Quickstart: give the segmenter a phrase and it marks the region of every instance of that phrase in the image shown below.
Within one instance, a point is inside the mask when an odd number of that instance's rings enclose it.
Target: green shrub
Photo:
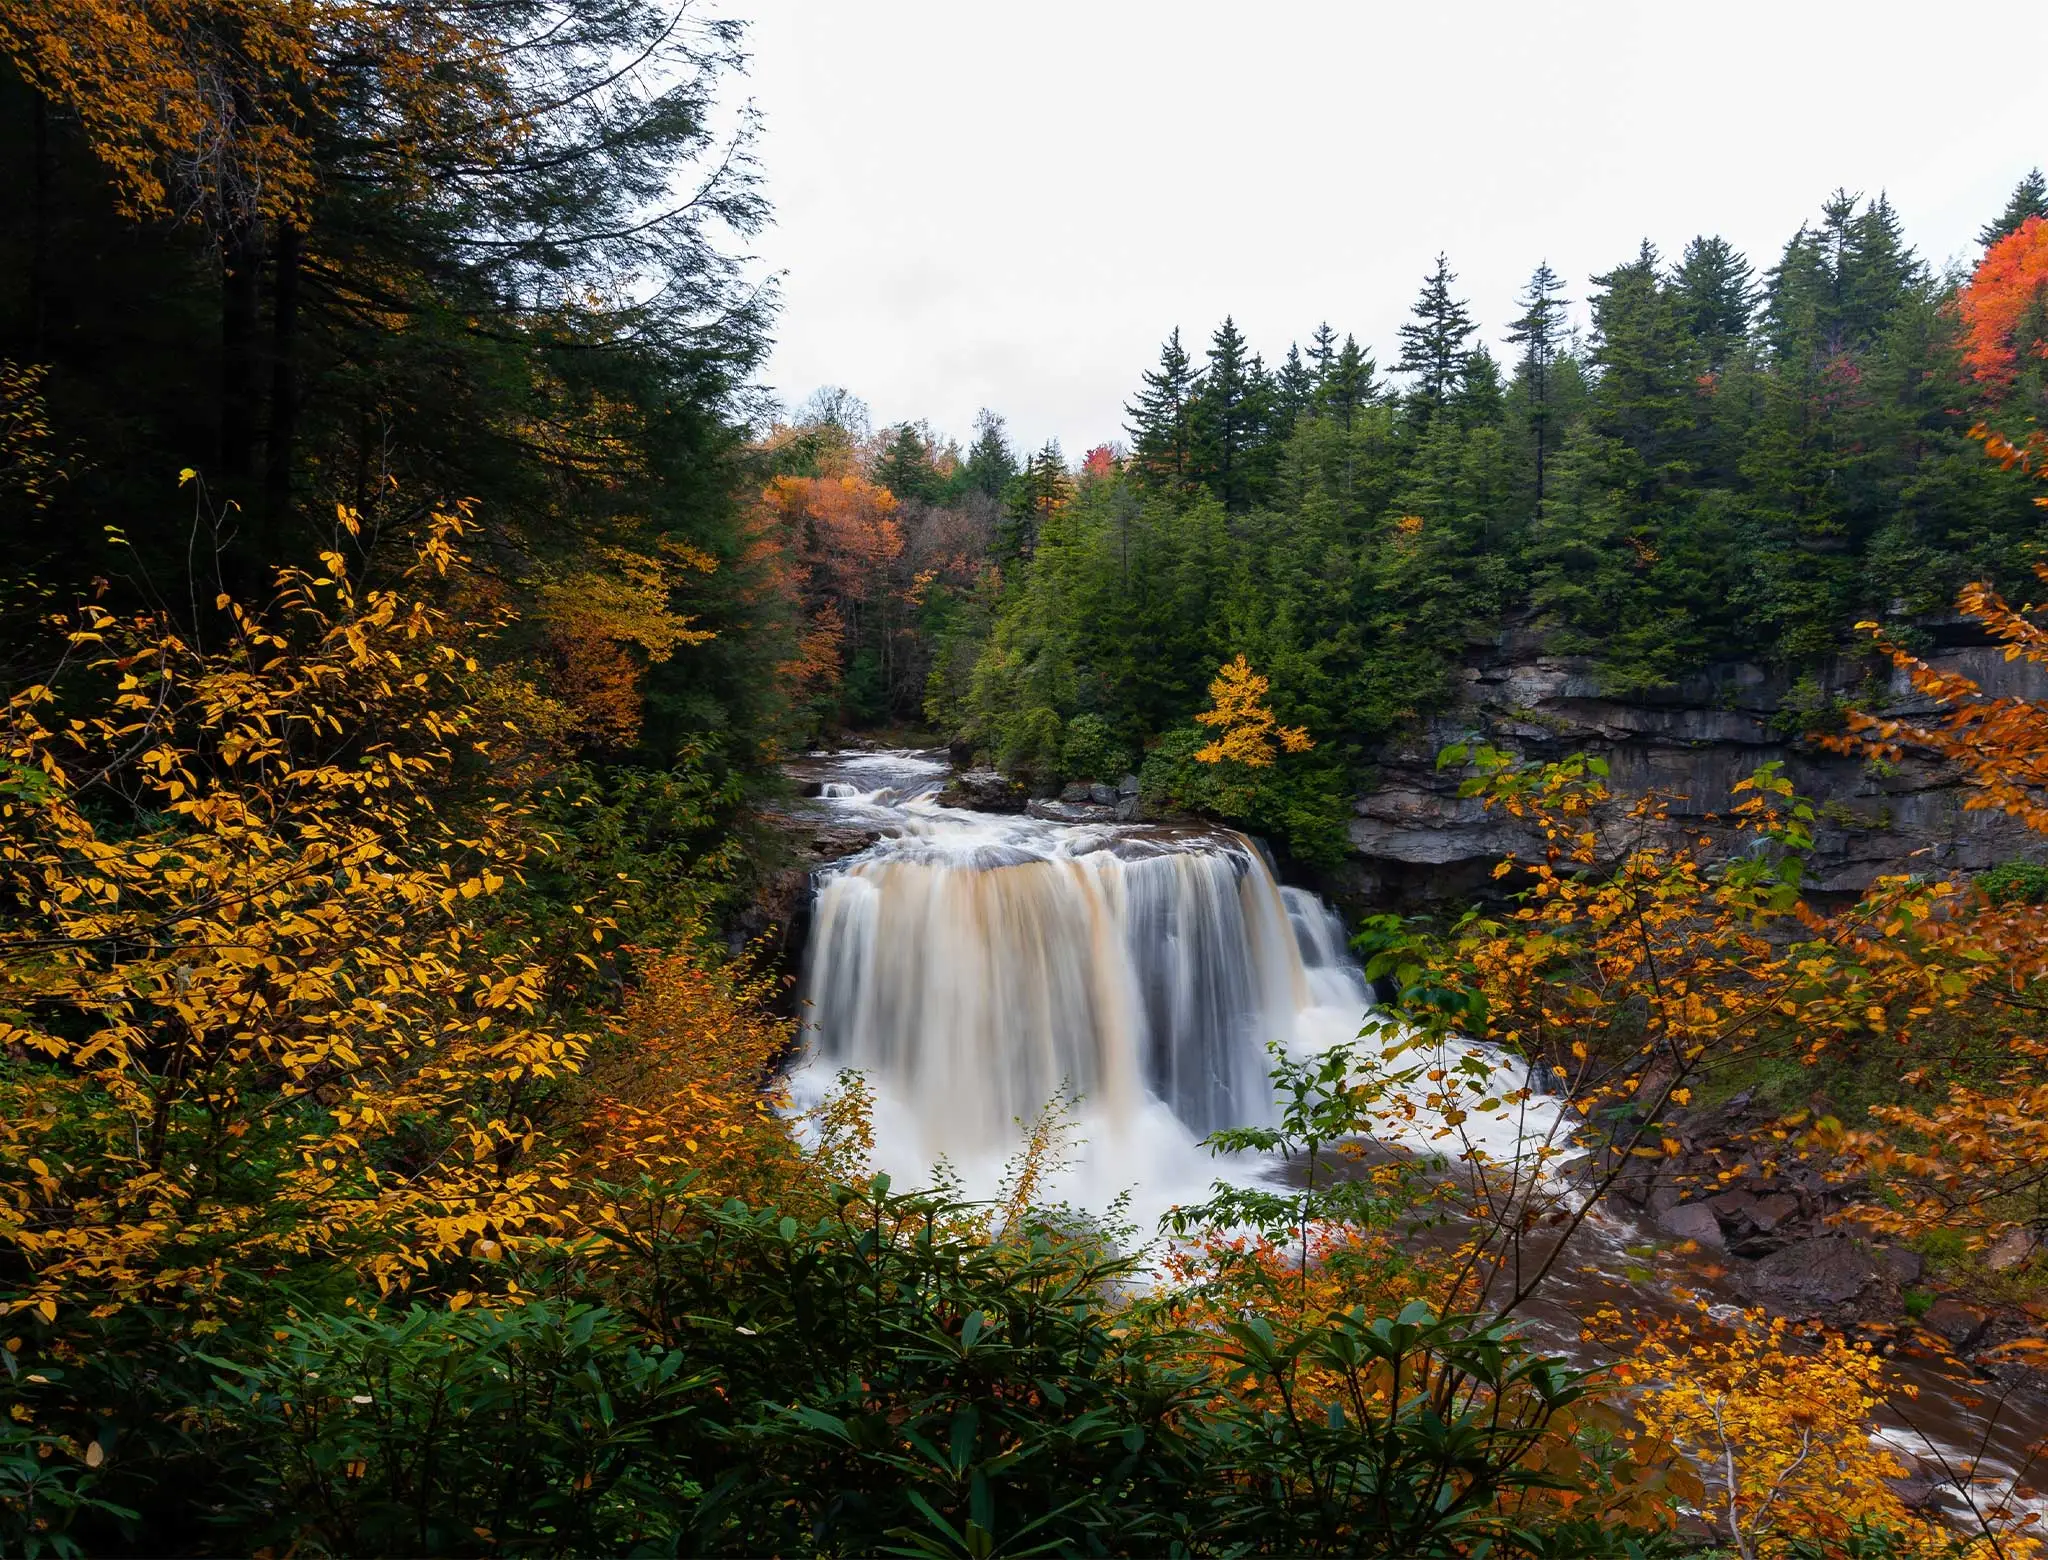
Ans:
[[[2040,904],[2048,901],[2048,863],[2013,861],[2001,864],[1977,875],[1975,883],[1997,904]]]
[[[1131,768],[1132,756],[1131,748],[1119,739],[1107,721],[1097,714],[1083,713],[1066,722],[1062,748],[1062,773],[1068,779],[1114,783]]]
[[[1290,756],[1265,769],[1234,762],[1202,763],[1193,755],[1209,741],[1210,734],[1190,725],[1165,734],[1147,756],[1140,774],[1142,793],[1154,804],[1210,815],[1281,842],[1297,860],[1325,867],[1341,865],[1349,846],[1350,792],[1340,765],[1319,753]]]

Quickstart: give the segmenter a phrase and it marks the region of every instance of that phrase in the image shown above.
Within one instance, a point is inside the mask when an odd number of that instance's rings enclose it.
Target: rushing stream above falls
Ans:
[[[1218,1176],[1260,1176],[1274,1167],[1216,1159],[1199,1144],[1215,1128],[1272,1122],[1269,1041],[1305,1057],[1358,1036],[1371,999],[1338,917],[1311,893],[1279,884],[1257,846],[1231,831],[1131,823],[1062,821],[941,807],[935,801],[949,767],[934,753],[812,755],[789,768],[815,791],[806,807],[830,826],[878,836],[870,846],[818,873],[801,985],[803,1046],[789,1083],[799,1109],[821,1100],[846,1068],[862,1072],[874,1098],[875,1164],[904,1186],[929,1185],[941,1164],[968,1196],[995,1196],[1032,1120],[1056,1097],[1068,1101],[1069,1165],[1042,1193],[1098,1213],[1117,1203],[1145,1239],[1169,1207],[1203,1200]],[[1683,1305],[1676,1287],[1704,1296],[1727,1316],[1748,1298],[1715,1266],[1662,1259],[1653,1278],[1641,1254],[1670,1238],[1596,1208],[1524,1319],[1544,1345],[1577,1356],[1579,1320],[1607,1303],[1667,1314]],[[1992,1486],[2010,1488],[2044,1422],[2039,1403],[2014,1401],[1990,1423],[1965,1366],[1900,1356],[1898,1370],[1920,1393],[1910,1429],[1894,1417],[1884,1437],[1906,1454],[1975,1468]],[[1448,1144],[1433,1140],[1439,1117],[1419,1110],[1406,1146],[1482,1150],[1498,1161],[1560,1137],[1563,1101],[1537,1096],[1489,1118],[1474,1112]],[[1496,1092],[1512,1095],[1527,1075],[1495,1053]],[[2020,1509],[2048,1512],[2021,1476]]]

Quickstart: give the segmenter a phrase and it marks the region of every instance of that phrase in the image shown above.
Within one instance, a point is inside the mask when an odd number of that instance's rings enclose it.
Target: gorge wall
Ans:
[[[1456,742],[1481,742],[1531,758],[1555,759],[1583,751],[1606,759],[1614,791],[1630,799],[1655,789],[1670,797],[1672,826],[1726,841],[1732,832],[1715,820],[1731,806],[1734,785],[1765,763],[1779,761],[1798,792],[1819,804],[1809,884],[1821,893],[1854,893],[1883,874],[1912,871],[1974,872],[2014,859],[2040,859],[2048,842],[2001,814],[1964,809],[1965,790],[1952,768],[1909,757],[1894,767],[1831,754],[1800,735],[1837,701],[1901,716],[1930,708],[1882,658],[1844,655],[1803,679],[1734,658],[1707,668],[1667,694],[1614,697],[1603,693],[1589,661],[1544,654],[1536,634],[1513,627],[1466,656],[1460,700],[1375,756],[1378,783],[1357,798],[1349,830],[1353,855],[1328,886],[1347,900],[1393,909],[1466,899],[1487,891],[1492,866],[1510,851],[1529,856],[1542,848],[1534,831],[1457,794],[1462,774],[1436,769],[1436,753]],[[2048,673],[2024,661],[2012,662],[1961,619],[1921,625],[1932,664],[1970,676],[1991,695],[2048,699]]]

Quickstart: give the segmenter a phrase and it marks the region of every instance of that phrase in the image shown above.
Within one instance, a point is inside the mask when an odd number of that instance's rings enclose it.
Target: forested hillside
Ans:
[[[1851,644],[1915,691],[1911,709],[1845,709],[1825,740],[1862,763],[1939,763],[1972,805],[2048,831],[2048,711],[1918,661],[1918,624],[1944,611],[2027,668],[2048,667],[2048,630],[1999,591],[2036,577],[2048,460],[2048,187],[2024,181],[1967,276],[1932,275],[1885,201],[1836,196],[1766,270],[1708,238],[1574,284],[1538,267],[1497,360],[1441,259],[1387,361],[1326,326],[1271,368],[1231,323],[1135,372],[1126,441],[1025,453],[987,412],[964,449],[919,424],[876,429],[845,390],[784,408],[760,386],[778,296],[753,248],[770,223],[764,131],[742,99],[745,27],[688,0],[38,0],[0,13],[0,522],[0,1555],[1321,1555],[1918,1560],[2029,1556],[2048,1396],[2048,872],[1884,877],[1852,906],[1805,893],[1815,811],[1770,767],[1738,786],[1721,857],[1609,792],[1600,762],[1447,749],[1462,795],[1541,834],[1507,913],[1346,927],[1231,829],[988,816],[888,785],[799,803],[791,754],[857,732],[938,732],[1043,787],[1140,771],[1149,797],[1328,856],[1373,746],[1445,700],[1463,645],[1515,622],[1638,693],[1730,653],[1796,668]],[[1008,1137],[997,1196],[972,1201],[947,1161],[892,1183],[889,1079],[835,1068],[801,1095],[804,992],[751,929],[807,849],[944,1033],[922,1054],[899,988],[861,991],[884,1064],[941,1078]],[[1055,1069],[1112,1028],[1125,1048],[1109,1122],[1220,1178],[1141,1229],[1126,1195],[1068,1204],[1087,1092]],[[1260,1119],[1189,1127],[1144,1066]],[[1145,936],[1176,951],[1161,992],[1102,977]],[[1252,1024],[1313,1009],[1343,1034],[1293,1048]],[[854,774],[937,774],[936,758],[813,754]],[[883,916],[889,880],[919,888],[929,915]],[[1553,1299],[1596,1251],[1597,1305]],[[1014,1060],[1034,1098],[972,1093]],[[902,831],[831,827],[837,803]],[[1739,1291],[1724,1262],[1790,1279]]]
[[[864,670],[839,714],[858,723],[926,714],[998,763],[1043,779],[1110,779],[1155,752],[1160,789],[1203,801],[1201,778],[1179,762],[1214,668],[1240,652],[1270,676],[1280,714],[1319,733],[1319,757],[1292,777],[1302,795],[1270,800],[1249,821],[1336,850],[1327,809],[1360,775],[1363,753],[1450,697],[1459,655],[1509,620],[1535,627],[1552,653],[1590,656],[1608,693],[1653,693],[1712,660],[1747,659],[1801,670],[1842,648],[1865,617],[1901,625],[1944,612],[1965,581],[2021,582],[2040,549],[2040,523],[2024,478],[1986,462],[1969,435],[1987,407],[1954,286],[1915,254],[1890,203],[1837,192],[1765,268],[1709,236],[1666,258],[1651,246],[1575,286],[1543,263],[1534,268],[1499,357],[1481,340],[1448,261],[1440,257],[1386,361],[1326,324],[1268,366],[1229,318],[1200,347],[1173,331],[1130,400],[1126,440],[1070,465],[1054,447],[1008,464],[985,423],[970,462],[906,426],[875,440],[863,471],[915,515],[953,505],[953,527],[989,548],[971,590],[949,576],[940,601],[918,598],[933,671],[923,689],[900,673],[882,700]],[[1981,233],[1987,246],[2048,209],[2042,178],[2032,173]],[[2039,406],[2043,371],[2033,362],[1996,387],[2008,406]],[[960,506],[963,489],[1001,497],[999,512]],[[1574,299],[1590,329],[1567,327]]]

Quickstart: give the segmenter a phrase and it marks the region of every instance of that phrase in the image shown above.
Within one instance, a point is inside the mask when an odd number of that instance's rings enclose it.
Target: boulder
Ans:
[[[1983,1335],[1991,1323],[1988,1314],[1977,1308],[1948,1297],[1937,1299],[1921,1319],[1921,1327],[1943,1339],[1957,1352],[1965,1351]]]
[[[1135,774],[1126,773],[1120,780],[1117,787],[1120,796],[1135,797],[1140,793],[1141,785],[1139,777]]]
[[[1092,800],[1090,785],[1085,782],[1076,781],[1065,786],[1060,793],[1058,799],[1064,803],[1085,803]]]
[[[1889,1277],[1902,1286],[1911,1286],[1919,1283],[1925,1271],[1925,1263],[1920,1254],[1904,1247],[1893,1246],[1886,1248],[1883,1254],[1884,1265]]]
[[[1764,1257],[1748,1274],[1748,1284],[1755,1297],[1782,1310],[1830,1308],[1851,1304],[1879,1278],[1877,1258],[1862,1244],[1846,1236],[1832,1235],[1794,1242]]]
[[[1724,1245],[1724,1239],[1719,1223],[1709,1205],[1696,1203],[1679,1205],[1662,1214],[1659,1220],[1664,1229],[1681,1239],[1694,1241],[1704,1247],[1719,1248]]]
[[[1748,1218],[1760,1232],[1769,1233],[1796,1215],[1800,1208],[1800,1199],[1790,1192],[1775,1192],[1754,1199],[1748,1211]]]
[[[1755,1224],[1753,1216],[1758,1200],[1752,1193],[1742,1190],[1730,1190],[1707,1199],[1707,1204],[1722,1223],[1738,1230],[1746,1230]]]
[[[1063,800],[1035,799],[1026,804],[1023,811],[1028,816],[1047,821],[1066,823],[1108,823],[1116,817],[1114,809],[1096,806],[1086,802],[1074,803]]]
[[[937,805],[995,813],[1021,813],[1029,799],[1024,786],[993,769],[976,769],[957,774],[936,798]]]
[[[1992,1271],[2005,1271],[2022,1265],[2032,1257],[2038,1245],[2038,1239],[2031,1230],[2021,1227],[2010,1230],[1994,1244],[1986,1256],[1986,1264]]]
[[[1117,803],[1120,793],[1116,787],[1103,783],[1096,783],[1088,787],[1088,800],[1099,806],[1113,807]]]
[[[1135,822],[1140,818],[1141,810],[1140,798],[1135,794],[1121,796],[1114,810],[1115,819],[1120,822]]]

